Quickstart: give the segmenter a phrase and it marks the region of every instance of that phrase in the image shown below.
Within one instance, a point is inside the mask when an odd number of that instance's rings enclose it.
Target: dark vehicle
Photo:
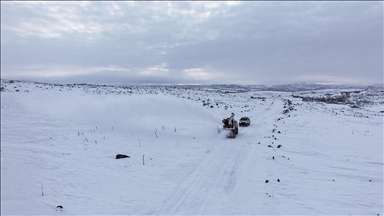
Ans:
[[[249,117],[243,116],[245,117],[241,117],[239,121],[239,126],[249,126],[251,122]]]

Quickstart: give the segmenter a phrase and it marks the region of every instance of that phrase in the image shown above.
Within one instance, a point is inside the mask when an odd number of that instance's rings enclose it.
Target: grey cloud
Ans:
[[[349,78],[366,82],[382,82],[383,66],[383,2],[243,2],[237,5],[229,5],[230,2],[66,2],[50,2],[35,4],[2,2],[2,36],[2,61],[5,69],[28,65],[72,65],[78,67],[102,67],[113,65],[128,68],[140,78],[154,79],[154,77],[143,77],[139,74],[147,68],[166,63],[169,77],[156,77],[160,80],[172,82],[176,78],[183,82],[193,78],[185,75],[185,70],[197,68],[204,69],[206,73],[219,74],[213,82],[235,83],[240,82],[270,82],[277,78],[283,82],[288,80],[299,81],[304,77],[318,81],[318,77],[325,77],[324,82],[333,77]],[[37,28],[45,25],[47,28]],[[45,32],[48,36],[42,37]]]

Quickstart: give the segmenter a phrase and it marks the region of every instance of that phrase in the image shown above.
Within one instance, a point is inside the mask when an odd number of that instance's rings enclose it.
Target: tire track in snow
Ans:
[[[233,191],[234,191],[238,181],[243,172],[244,168],[244,162],[248,158],[250,150],[250,145],[245,144],[241,144],[237,142],[237,143],[230,144],[232,148],[230,153],[232,157],[226,159],[227,163],[222,171],[221,175],[216,178],[216,182],[215,187],[211,189],[207,195],[207,199],[199,209],[198,214],[206,214],[204,213],[213,214],[218,214],[219,209],[214,209],[215,204],[220,206],[228,199],[224,199],[232,195]]]
[[[264,126],[260,125],[267,120],[272,122],[276,119],[272,118],[277,114],[280,113],[280,109],[282,109],[283,105],[279,100],[278,102],[275,98],[270,105],[260,114],[261,113],[255,114],[250,116],[251,121],[251,125],[247,127],[242,127],[238,128],[240,129],[239,133],[241,138],[247,138],[251,136],[259,136],[261,132],[257,131],[254,131]],[[246,135],[244,136],[241,135]]]
[[[227,142],[222,146],[218,146],[219,150],[212,156],[201,162],[194,172],[184,179],[183,181],[168,199],[164,205],[159,209],[158,214],[162,215],[177,214],[202,214],[209,204],[214,201],[217,196],[224,193],[230,194],[235,186],[239,168],[246,157],[248,150],[244,145],[239,145],[236,143]]]

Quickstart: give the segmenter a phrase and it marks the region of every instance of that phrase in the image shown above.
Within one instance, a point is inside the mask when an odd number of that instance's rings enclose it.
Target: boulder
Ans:
[[[117,154],[116,157],[116,159],[126,158],[130,158],[130,156],[123,154]]]

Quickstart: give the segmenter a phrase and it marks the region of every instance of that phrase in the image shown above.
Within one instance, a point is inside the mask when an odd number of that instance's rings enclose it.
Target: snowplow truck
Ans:
[[[229,138],[236,138],[236,136],[238,133],[238,120],[237,122],[234,118],[234,114],[232,113],[231,117],[226,117],[222,120],[223,126],[223,130],[227,132],[226,137]]]

